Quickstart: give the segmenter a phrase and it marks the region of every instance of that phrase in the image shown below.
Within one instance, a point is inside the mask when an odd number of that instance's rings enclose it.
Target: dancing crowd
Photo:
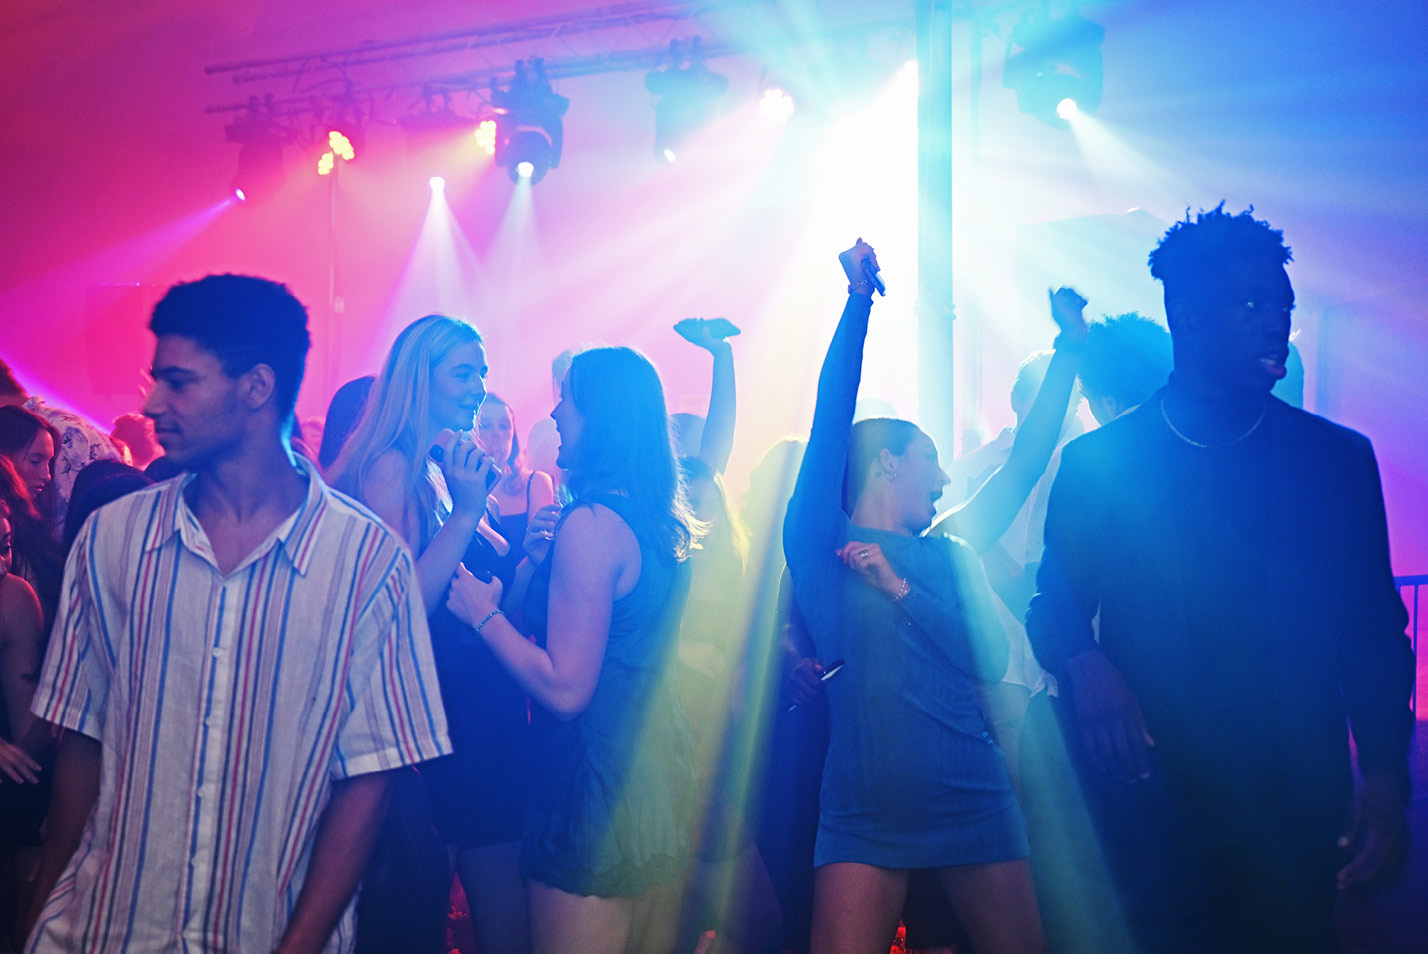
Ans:
[[[485,390],[491,356],[474,324],[429,314],[397,334],[378,375],[344,384],[321,422],[294,419],[310,341],[305,308],[278,282],[223,274],[173,286],[152,311],[152,390],[110,433],[30,395],[0,367],[0,952],[445,952],[455,881],[478,953],[887,952],[902,922],[908,946],[978,952],[1333,952],[1335,895],[1391,874],[1405,853],[1412,659],[1391,574],[1379,477],[1369,441],[1279,399],[1292,367],[1290,251],[1270,225],[1220,207],[1175,224],[1149,257],[1163,286],[1169,330],[1135,314],[1084,320],[1085,299],[1067,287],[1048,296],[1056,340],[1024,363],[1012,393],[1017,426],[944,469],[934,439],[906,419],[855,416],[879,264],[863,240],[841,255],[849,296],[822,364],[810,433],[771,448],[741,501],[724,484],[737,416],[733,322],[686,318],[672,330],[711,357],[708,414],[669,415],[657,369],[631,347],[590,347],[555,359],[551,416],[522,434],[512,405]],[[1081,436],[1082,397],[1099,426]]]

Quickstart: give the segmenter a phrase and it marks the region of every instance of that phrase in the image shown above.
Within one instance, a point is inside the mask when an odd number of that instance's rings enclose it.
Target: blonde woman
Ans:
[[[413,323],[398,336],[368,399],[364,413],[329,475],[334,486],[355,496],[403,534],[416,555],[417,574],[430,619],[433,645],[454,752],[421,768],[435,823],[453,856],[467,896],[479,948],[485,954],[523,954],[528,950],[525,897],[517,866],[526,787],[502,782],[523,776],[529,737],[526,697],[472,632],[443,608],[448,586],[458,564],[508,577],[511,551],[521,544],[501,537],[490,510],[488,488],[499,475],[499,463],[482,451],[472,432],[486,393],[487,360],[479,332],[463,320],[432,314]],[[403,950],[415,950],[427,942],[400,935],[404,927],[383,921]],[[439,936],[445,925],[435,910],[421,922]]]

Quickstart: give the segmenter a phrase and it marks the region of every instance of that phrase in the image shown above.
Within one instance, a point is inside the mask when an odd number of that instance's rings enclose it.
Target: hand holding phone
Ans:
[[[839,260],[850,283],[850,291],[859,286],[868,287],[866,294],[871,295],[872,290],[876,290],[880,295],[885,296],[886,288],[873,248],[859,237],[853,247],[839,254]]]
[[[484,453],[469,432],[456,432],[444,428],[428,455],[440,465],[452,499],[453,511],[468,511],[480,514],[486,511],[488,493],[501,476],[493,458]]]

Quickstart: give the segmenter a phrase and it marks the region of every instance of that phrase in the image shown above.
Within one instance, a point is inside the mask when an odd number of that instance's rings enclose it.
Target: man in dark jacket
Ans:
[[[1285,373],[1293,295],[1281,233],[1247,213],[1228,215],[1221,207],[1173,226],[1150,257],[1151,273],[1162,281],[1175,361],[1170,383],[1141,407],[1067,446],[1048,507],[1045,553],[1027,628],[1040,663],[1057,676],[1067,707],[1068,746],[1080,755],[1081,778],[1133,936],[1147,951],[1336,951],[1332,914],[1336,887],[1366,882],[1398,866],[1406,843],[1407,748],[1412,722],[1408,702],[1413,675],[1404,608],[1392,584],[1382,492],[1372,448],[1365,437],[1271,398],[1270,389]],[[1345,721],[1351,723],[1365,784],[1355,805]]]

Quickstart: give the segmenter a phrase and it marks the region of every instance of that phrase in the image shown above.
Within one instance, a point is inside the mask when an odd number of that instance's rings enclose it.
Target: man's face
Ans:
[[[157,339],[152,370],[153,385],[142,412],[154,421],[155,436],[170,461],[184,469],[193,469],[220,458],[240,444],[248,410],[240,399],[242,377],[229,377],[216,356],[199,346],[194,340],[178,335],[160,335]]]
[[[1193,362],[1197,376],[1228,391],[1268,394],[1276,382],[1286,375],[1294,292],[1284,267],[1234,263],[1221,274],[1218,286],[1207,291],[1179,329],[1184,347],[1176,351]]]

